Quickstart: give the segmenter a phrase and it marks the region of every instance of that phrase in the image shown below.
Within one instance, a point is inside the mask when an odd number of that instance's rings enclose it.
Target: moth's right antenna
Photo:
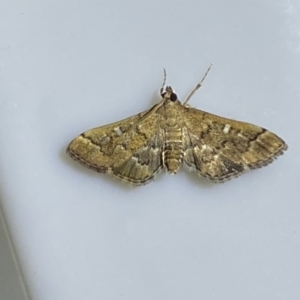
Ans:
[[[213,63],[211,63],[205,74],[202,79],[200,83],[197,84],[197,85],[192,91],[187,98],[183,104],[184,105],[188,104],[187,103],[194,94],[202,85],[202,84],[211,68],[213,65]]]

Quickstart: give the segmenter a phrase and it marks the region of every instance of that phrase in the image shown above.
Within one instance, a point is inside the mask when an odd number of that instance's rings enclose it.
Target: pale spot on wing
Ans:
[[[208,145],[204,144],[203,144],[201,148],[201,152],[207,151],[211,151],[214,149]]]
[[[249,171],[250,169],[247,164],[243,164],[243,167],[245,171]]]
[[[228,134],[230,130],[231,126],[232,125],[226,124],[224,127],[223,132],[226,134]]]
[[[121,136],[122,135],[122,131],[121,131],[120,127],[115,127],[114,130],[118,136]]]
[[[104,135],[106,136],[103,136],[100,140],[100,144],[103,146],[109,143],[111,139],[109,138],[111,137]]]

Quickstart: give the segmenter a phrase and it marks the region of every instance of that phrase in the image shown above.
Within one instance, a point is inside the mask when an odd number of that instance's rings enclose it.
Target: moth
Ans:
[[[280,137],[264,128],[252,124],[221,117],[190,107],[187,103],[196,91],[200,88],[212,65],[211,64],[201,81],[193,90],[182,104],[171,86],[165,86],[167,74],[164,70],[164,80],[160,92],[162,98],[161,101],[148,110],[120,121],[89,130],[76,137],[68,146],[67,153],[74,159],[87,167],[100,173],[108,173],[124,181],[137,186],[146,184],[153,180],[162,169],[166,168],[169,174],[176,174],[183,163],[203,177],[215,182],[223,182],[240,175],[248,170],[260,168],[269,164],[287,149],[287,145]]]

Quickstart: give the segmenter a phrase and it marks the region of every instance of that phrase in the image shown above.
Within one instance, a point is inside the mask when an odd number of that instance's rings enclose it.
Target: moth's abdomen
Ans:
[[[164,150],[164,163],[167,169],[170,174],[176,174],[179,169],[181,165],[183,160],[183,156],[182,133],[181,129],[177,130],[167,131],[165,133],[166,138]]]

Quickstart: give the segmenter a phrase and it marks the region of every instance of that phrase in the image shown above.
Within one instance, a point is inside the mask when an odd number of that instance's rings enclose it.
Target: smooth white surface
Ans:
[[[300,299],[299,187],[300,147],[299,141],[300,49],[300,1],[210,1],[9,1],[1,3],[0,74],[1,194],[4,208],[32,298],[41,300],[124,299],[136,300],[169,299],[207,299]],[[244,175],[223,185],[210,184],[183,170],[175,176],[164,174],[145,187],[132,188],[109,177],[95,173],[73,161],[64,153],[69,141],[85,130],[124,118],[149,108],[160,99],[157,94],[163,79],[163,68],[167,69],[167,83],[175,88],[180,99],[184,99],[192,88],[197,84],[212,61],[214,66],[202,87],[189,103],[195,107],[220,115],[254,123],[270,129],[285,139],[289,146],[287,153],[270,166]]]
[[[16,252],[11,241],[10,235],[9,235],[2,211],[2,207],[0,205],[0,299],[2,300],[9,299],[28,300],[26,286],[25,281],[22,275],[19,262],[17,261]]]

